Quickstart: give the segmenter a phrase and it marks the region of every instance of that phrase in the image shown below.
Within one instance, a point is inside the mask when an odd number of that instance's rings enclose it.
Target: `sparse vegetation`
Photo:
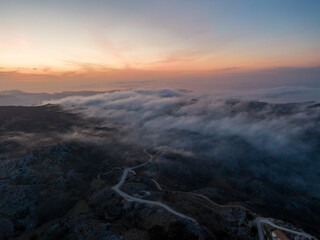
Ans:
[[[187,231],[185,225],[180,222],[175,222],[170,224],[167,231],[162,227],[158,225],[153,226],[152,228],[148,230],[150,240],[197,240],[198,238],[197,236]]]
[[[118,182],[125,167],[145,162],[146,157],[138,145],[121,141],[125,134],[121,128],[97,127],[99,121],[95,119],[83,119],[80,115],[62,111],[61,107],[51,106],[11,109],[6,117],[0,117],[0,172],[1,176],[0,197],[0,221],[4,221],[7,227],[4,236],[22,240],[37,239],[76,239],[80,236],[87,240],[90,235],[97,239],[101,236],[111,236],[115,239],[136,228],[136,235],[144,240],[148,234],[151,240],[197,240],[200,229],[193,229],[197,234],[192,232],[173,215],[161,208],[126,201],[110,188]],[[163,202],[174,209],[195,219],[208,230],[206,233],[218,239],[254,239],[257,235],[257,228],[249,222],[257,215],[238,209],[225,209],[211,205],[204,199],[188,193],[200,192],[215,202],[223,204],[230,203],[249,204],[250,208],[255,211],[268,214],[269,196],[261,194],[272,190],[268,188],[268,179],[264,177],[266,188],[262,188],[261,181],[255,178],[243,185],[246,178],[246,173],[239,174],[214,161],[209,165],[197,156],[183,154],[172,150],[163,151],[159,148],[151,150],[157,161],[136,170],[135,174],[130,173],[122,189],[130,195],[142,196],[146,199]],[[285,200],[279,200],[279,190],[285,196],[285,189],[273,186],[272,203],[283,204]],[[272,213],[297,222],[298,226],[303,225],[302,216],[289,218],[285,215],[286,209],[278,208],[279,212]],[[304,202],[303,211],[308,211],[314,200],[312,198]],[[157,188],[150,178],[157,179],[163,190]],[[288,207],[299,206],[295,197]],[[295,208],[291,215],[298,215],[301,208]],[[316,227],[309,223],[308,228],[317,232]],[[108,173],[114,166],[122,169]],[[22,115],[14,116],[18,112],[26,113],[26,118]],[[57,116],[48,121],[48,118],[56,112]],[[171,134],[181,134],[173,130]],[[186,138],[189,133],[182,133]],[[315,206],[314,213],[318,211]]]

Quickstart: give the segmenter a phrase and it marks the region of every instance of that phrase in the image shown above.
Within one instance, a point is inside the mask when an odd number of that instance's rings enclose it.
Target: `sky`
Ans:
[[[320,87],[320,1],[316,0],[301,1],[295,0],[255,0],[226,0],[222,1],[208,0],[123,0],[119,1],[97,0],[58,0],[54,1],[18,0],[0,0],[0,90],[17,89],[34,92],[44,91],[49,92],[68,90],[103,90],[133,88],[173,87],[203,90],[256,87]]]

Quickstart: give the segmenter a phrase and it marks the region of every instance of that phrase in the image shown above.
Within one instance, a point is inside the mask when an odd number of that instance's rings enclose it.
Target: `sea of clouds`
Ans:
[[[192,155],[201,160],[206,167],[212,163],[221,165],[233,172],[243,172],[258,178],[265,178],[270,182],[285,184],[293,189],[319,197],[320,163],[320,107],[313,103],[299,103],[275,104],[256,101],[240,100],[208,94],[199,94],[184,90],[161,89],[151,90],[138,89],[134,90],[118,91],[84,97],[73,96],[49,102],[53,104],[59,104],[67,108],[84,114],[89,117],[95,117],[103,120],[103,126],[120,128],[123,132],[123,140],[147,147],[176,151],[187,156]]]

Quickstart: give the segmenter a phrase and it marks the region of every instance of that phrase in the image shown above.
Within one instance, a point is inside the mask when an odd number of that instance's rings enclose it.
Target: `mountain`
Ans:
[[[315,239],[320,236],[319,225],[320,208],[319,187],[320,132],[316,127],[320,118],[319,108],[309,103],[272,104],[258,101],[245,101],[234,99],[216,99],[187,92],[166,90],[132,90],[55,100],[46,105],[36,106],[0,106],[0,239],[137,239],[142,240],[171,239],[272,239],[273,234],[285,239]]]
[[[20,105],[27,106],[35,105],[40,104],[44,101],[56,100],[59,99],[71,96],[90,96],[103,93],[104,92],[98,91],[68,91],[57,93],[51,93],[53,94],[45,93],[30,93],[24,92],[17,90],[13,90],[11,91],[0,91],[0,106]]]

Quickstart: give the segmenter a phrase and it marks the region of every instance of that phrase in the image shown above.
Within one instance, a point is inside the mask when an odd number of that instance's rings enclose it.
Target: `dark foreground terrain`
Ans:
[[[233,153],[234,148],[230,148],[230,159],[236,156],[243,161],[234,161],[227,166],[218,161],[203,161],[201,154],[187,154],[178,150],[152,145],[145,145],[127,140],[128,129],[113,123],[109,125],[97,118],[89,117],[63,109],[56,104],[34,107],[0,107],[0,239],[113,239],[160,240],[173,239],[259,239],[258,216],[271,217],[270,221],[278,226],[300,232],[304,231],[316,237],[320,237],[320,199],[306,188],[296,192],[294,185],[283,185],[276,172],[253,174],[255,169],[264,168],[270,169],[284,167],[281,171],[284,175],[289,171],[305,171],[305,167],[299,169],[299,162],[294,166],[278,166],[276,157],[257,151],[240,138],[222,139],[226,143],[241,146],[242,152]],[[144,151],[144,147],[153,158],[151,162],[128,172],[128,175],[120,189],[132,197],[162,203],[180,213],[195,220],[177,216],[160,206],[125,199],[113,188],[119,181],[126,167],[132,167],[150,160],[148,155]],[[173,129],[166,133],[172,139],[179,134],[181,141],[188,141],[191,133]],[[269,224],[260,223],[263,229],[264,239],[272,239],[272,233],[277,229]],[[304,236],[282,231],[290,239],[308,239]],[[257,157],[260,163],[245,162],[248,153]],[[314,144],[318,144],[319,132],[308,133]],[[311,152],[310,159],[319,162],[319,152]],[[320,173],[310,165],[310,178]],[[214,143],[223,146],[224,142],[212,139]],[[318,108],[317,104],[310,106],[310,110]],[[318,188],[319,182],[314,182],[314,189]],[[199,138],[198,145],[202,144]],[[200,137],[195,134],[193,138]]]

